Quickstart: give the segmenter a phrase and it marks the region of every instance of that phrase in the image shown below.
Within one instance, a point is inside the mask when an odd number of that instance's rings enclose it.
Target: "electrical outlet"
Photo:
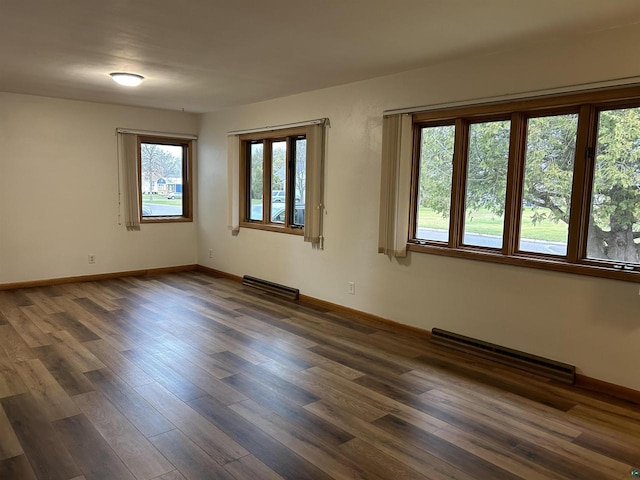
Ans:
[[[209,258],[212,259],[213,257],[213,250],[211,249],[209,249]]]
[[[88,257],[88,263],[91,264],[95,264],[96,262],[96,255],[94,254],[89,254]]]
[[[351,281],[349,281],[348,284],[348,293],[352,295],[355,295],[355,282]]]

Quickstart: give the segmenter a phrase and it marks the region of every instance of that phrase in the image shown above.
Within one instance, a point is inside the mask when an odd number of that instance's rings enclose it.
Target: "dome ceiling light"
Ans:
[[[110,73],[111,78],[117,83],[124,86],[133,87],[140,85],[144,79],[144,77],[140,75],[136,74],[121,72]]]

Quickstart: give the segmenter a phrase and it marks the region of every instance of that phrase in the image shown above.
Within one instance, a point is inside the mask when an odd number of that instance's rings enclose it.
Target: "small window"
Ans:
[[[263,181],[264,163],[263,150],[264,146],[262,141],[249,144],[247,178],[248,184],[248,191],[250,208],[248,214],[249,221],[263,221]]]
[[[261,228],[289,233],[302,234],[305,216],[306,160],[306,129],[295,129],[284,132],[272,132],[260,134],[252,134],[241,137],[244,172],[241,176],[241,203],[243,223],[245,227]]]
[[[598,118],[598,130],[587,242],[587,258],[613,263],[616,268],[633,270],[640,262],[640,107],[600,111]]]
[[[141,222],[163,222],[188,221],[192,219],[191,209],[190,168],[191,142],[177,139],[149,137],[139,137],[139,170],[141,213]]]
[[[519,251],[562,256],[567,256],[568,230],[570,214],[578,119],[578,114],[567,114],[529,118],[527,123],[526,146],[521,224]]]
[[[452,124],[442,126],[428,126],[421,129],[420,134],[420,149],[418,198],[416,216],[416,239],[448,243],[449,232],[452,178],[452,168],[454,149],[455,128]]]
[[[510,135],[510,120],[474,123],[469,126],[468,158],[466,180],[465,209],[465,218],[463,234],[463,244],[468,245],[501,249],[503,242],[503,234]]]

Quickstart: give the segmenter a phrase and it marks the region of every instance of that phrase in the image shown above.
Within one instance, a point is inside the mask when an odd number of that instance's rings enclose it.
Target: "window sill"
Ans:
[[[518,253],[511,256],[505,255],[498,251],[471,247],[463,247],[454,249],[444,245],[407,243],[407,250],[414,252],[440,255],[459,258],[534,268],[613,279],[640,283],[640,271],[622,271],[603,266],[583,263],[569,263],[562,258],[523,253]]]
[[[266,224],[250,222],[241,222],[240,225],[241,228],[247,228],[288,234],[302,236],[304,235],[304,228],[295,228],[285,227],[284,225],[270,224]]]
[[[191,222],[194,220],[190,217],[179,217],[167,217],[149,218],[145,218],[141,219],[140,223],[143,224],[172,223],[178,223]]]

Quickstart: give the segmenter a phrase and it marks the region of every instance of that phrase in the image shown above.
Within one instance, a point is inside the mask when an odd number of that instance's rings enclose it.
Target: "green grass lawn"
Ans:
[[[567,225],[562,222],[554,222],[549,220],[545,220],[534,225],[531,219],[533,215],[533,208],[529,207],[525,207],[523,214],[521,230],[521,237],[528,239],[559,242],[566,242],[567,238]],[[482,209],[467,215],[465,222],[465,231],[468,233],[484,234],[501,236],[503,229],[503,219],[495,215],[486,209]],[[419,227],[439,229],[448,229],[449,223],[448,219],[430,209],[420,207],[419,216]],[[538,209],[539,212],[544,212],[545,209]]]

